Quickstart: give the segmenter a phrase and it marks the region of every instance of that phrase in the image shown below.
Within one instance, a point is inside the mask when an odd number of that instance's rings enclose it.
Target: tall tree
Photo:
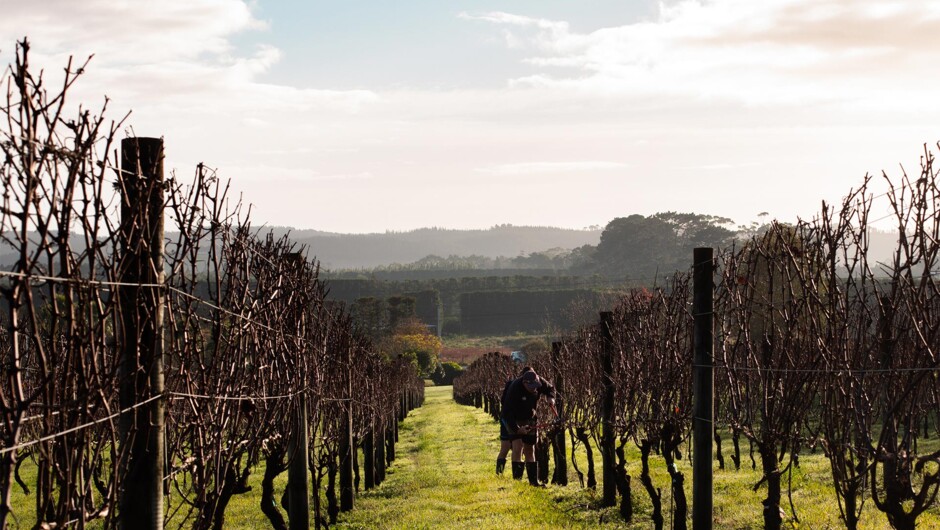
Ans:
[[[634,214],[628,217],[615,219],[610,222],[601,236],[595,256],[595,263],[599,272],[611,276],[651,279],[659,272],[675,270],[679,265],[675,261],[675,249],[677,245],[677,238],[671,225],[659,219]]]
[[[586,272],[596,272],[607,276],[632,278],[648,284],[668,277],[677,270],[685,270],[693,248],[703,246],[724,247],[730,244],[737,233],[725,227],[733,222],[729,218],[710,215],[691,213],[664,212],[646,217],[637,214],[615,219],[607,225],[595,250],[583,247],[572,252],[573,263],[588,263],[580,268]]]

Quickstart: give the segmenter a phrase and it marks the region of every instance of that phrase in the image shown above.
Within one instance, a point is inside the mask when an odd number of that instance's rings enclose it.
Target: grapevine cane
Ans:
[[[554,415],[554,420],[548,423],[536,424],[535,427],[537,429],[542,429],[557,426],[565,422],[558,413],[554,403],[550,402],[549,401],[549,405]]]

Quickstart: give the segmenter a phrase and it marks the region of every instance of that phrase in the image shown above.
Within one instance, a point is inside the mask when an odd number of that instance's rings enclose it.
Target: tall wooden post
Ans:
[[[302,393],[297,398],[293,412],[293,423],[288,441],[288,481],[286,490],[288,505],[289,530],[309,530],[310,479],[309,468],[309,442],[308,415],[306,399],[306,394]],[[303,254],[298,252],[285,254],[285,260],[302,272],[306,266]],[[300,308],[299,315],[294,316],[296,328],[294,332],[299,336],[304,336],[306,331],[306,308]],[[305,355],[306,351],[298,351],[298,356]]]
[[[346,369],[346,389],[345,397],[349,400],[342,403],[343,413],[339,444],[340,460],[340,511],[346,511],[352,510],[354,506],[354,479],[353,460],[355,448],[353,441],[353,410],[351,369]],[[352,347],[346,346],[346,361],[347,367],[352,367]]]
[[[693,337],[694,345],[693,390],[693,498],[692,522],[694,530],[711,530],[713,523],[713,490],[712,445],[714,432],[713,411],[713,306],[714,279],[713,248],[695,248],[693,255],[693,314],[694,322]]]
[[[375,486],[381,485],[385,478],[386,464],[386,454],[385,450],[386,446],[385,437],[385,418],[379,420],[378,427],[373,430],[373,442],[375,474]]]
[[[386,470],[393,463],[396,457],[395,440],[395,426],[396,422],[390,419],[390,423],[386,429],[386,434],[385,438],[386,446]]]
[[[121,169],[118,181],[122,196],[121,213],[121,244],[123,256],[119,280],[123,285],[119,287],[120,317],[118,321],[121,346],[119,404],[123,412],[119,420],[121,451],[126,458],[119,502],[119,527],[123,529],[164,529],[164,505],[163,484],[165,460],[163,347],[163,322],[165,294],[163,290],[164,206],[163,140],[158,138],[127,138],[122,141]]]
[[[365,434],[362,442],[363,454],[363,472],[365,476],[364,485],[364,490],[369,490],[375,487],[375,470],[374,429],[370,428]]]
[[[566,446],[565,433],[565,429],[559,429],[554,437],[553,450],[555,467],[551,481],[554,484],[565,486],[568,482],[567,473]],[[557,368],[559,362],[562,342],[552,342],[551,350],[552,362],[556,368],[554,385],[557,391],[556,396],[556,410],[561,417],[564,418],[565,410],[564,396],[565,392],[563,375]]]
[[[308,530],[310,526],[309,521],[309,508],[310,488],[308,458],[309,443],[306,398],[305,394],[300,393],[295,411],[295,422],[290,434],[289,445],[289,462],[287,490],[288,494],[288,506],[289,530]]]
[[[600,316],[601,350],[601,360],[603,392],[601,416],[602,424],[601,448],[603,472],[603,497],[602,502],[604,506],[616,506],[615,456],[614,424],[614,399],[613,366],[614,349],[612,336],[613,316],[612,312],[601,312]]]

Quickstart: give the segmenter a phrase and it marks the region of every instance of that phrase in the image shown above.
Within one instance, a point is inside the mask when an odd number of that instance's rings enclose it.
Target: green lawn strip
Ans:
[[[386,529],[440,528],[499,529],[519,526],[557,528],[597,528],[593,521],[585,525],[572,518],[555,499],[558,488],[536,489],[521,481],[513,481],[509,476],[497,477],[494,472],[498,430],[495,423],[480,410],[458,405],[451,400],[451,387],[434,387],[427,389],[425,405],[411,413],[402,426],[396,459],[385,482],[378,488],[359,496],[355,510],[342,516],[338,528],[351,529],[381,528]]]
[[[500,529],[520,525],[547,528],[615,528],[637,530],[651,528],[651,503],[640,481],[640,453],[631,442],[627,444],[628,473],[632,476],[634,516],[632,524],[623,523],[615,508],[598,509],[602,484],[596,491],[581,487],[569,459],[569,486],[563,487],[533,488],[508,476],[498,477],[494,474],[495,456],[498,449],[498,425],[481,410],[453,403],[450,387],[428,387],[425,405],[411,412],[402,425],[395,460],[380,488],[358,493],[354,511],[341,515],[337,528],[351,529],[446,528]],[[792,475],[793,500],[800,522],[792,519],[786,492],[789,475],[783,477],[785,521],[784,528],[819,529],[844,529],[831,485],[829,463],[821,453],[802,455]],[[762,529],[762,500],[767,492],[763,486],[755,492],[752,487],[760,480],[760,472],[751,469],[746,442],[742,440],[742,470],[731,470],[730,443],[723,444],[727,470],[715,470],[714,483],[715,529]],[[234,496],[226,511],[226,528],[268,529],[270,524],[259,508],[262,471],[261,466],[250,475],[251,492]],[[649,459],[653,484],[662,491],[663,514],[668,528],[671,522],[669,477],[661,456],[655,454]],[[14,486],[14,528],[31,528],[34,520],[35,499]],[[880,530],[890,528],[884,515],[866,498],[860,529]],[[940,529],[940,508],[936,507],[918,519],[918,529]],[[691,467],[686,455],[677,464],[685,476],[686,496],[691,503]],[[20,472],[29,485],[35,484],[35,465],[27,461]],[[179,514],[168,519],[166,528],[190,527]],[[276,497],[279,501],[288,477],[285,473],[276,478]],[[581,471],[587,470],[584,448],[577,449],[576,456]],[[598,483],[602,477],[599,452],[594,450]],[[177,491],[168,498],[171,510],[180,503]],[[935,438],[923,444],[932,448]]]
[[[515,524],[542,525],[552,528],[608,528],[651,529],[651,502],[640,482],[640,454],[633,444],[627,444],[628,472],[632,477],[634,520],[624,524],[615,508],[599,508],[601,484],[596,491],[580,487],[573,468],[569,465],[569,486],[540,489],[493,474],[495,454],[498,449],[497,424],[479,409],[457,405],[450,400],[450,387],[428,388],[427,404],[412,413],[403,425],[398,457],[386,482],[376,490],[359,495],[355,511],[341,516],[340,528],[504,528]],[[793,500],[799,521],[791,517],[788,496],[784,492],[785,528],[844,528],[830,483],[829,463],[822,454],[801,455],[801,465],[783,478],[785,492],[787,480],[792,480]],[[751,470],[745,444],[741,471],[715,469],[715,528],[762,529],[762,500],[766,494],[765,488],[753,489],[760,479],[760,472]],[[668,529],[671,525],[671,496],[668,476],[662,457],[654,454],[650,460],[652,481],[662,494],[663,515]],[[863,513],[861,529],[888,529],[886,518],[868,499]],[[934,509],[919,518],[919,528],[940,528],[940,514]],[[691,503],[691,467],[686,455],[677,464],[686,477],[685,487],[687,499]],[[587,468],[583,448],[579,448],[576,457],[583,473]],[[598,482],[602,477],[599,452],[595,450]],[[726,464],[731,465],[727,445],[725,451]]]

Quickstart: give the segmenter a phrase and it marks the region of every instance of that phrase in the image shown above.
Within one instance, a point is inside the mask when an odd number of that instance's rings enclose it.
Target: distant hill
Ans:
[[[393,232],[366,234],[343,234],[306,230],[291,230],[291,240],[309,247],[311,255],[316,257],[324,268],[333,270],[342,269],[372,268],[395,263],[413,263],[429,255],[444,256],[466,256],[475,255],[493,258],[502,256],[511,257],[559,248],[572,249],[587,245],[598,245],[602,229],[578,230],[548,227],[500,225],[484,230],[462,230],[431,228],[424,228],[406,232]],[[273,231],[278,234],[288,230],[276,226]]]
[[[425,228],[407,232],[393,232],[366,234],[343,234],[306,230],[291,230],[291,239],[310,248],[310,254],[320,260],[322,267],[328,270],[351,269],[369,269],[397,263],[404,264],[414,263],[428,256],[457,256],[512,257],[560,248],[570,250],[586,245],[598,246],[603,229],[577,230],[559,228],[501,225],[485,230],[461,230]],[[873,229],[869,235],[869,257],[874,262],[889,263],[898,238],[893,232],[883,232]],[[289,229],[277,227],[273,229],[278,236]]]
[[[580,230],[546,227],[532,227],[501,225],[485,230],[460,230],[427,228],[406,232],[394,232],[367,234],[346,234],[309,230],[296,230],[286,227],[262,227],[261,234],[271,231],[278,237],[289,232],[292,240],[309,248],[309,255],[320,260],[322,267],[329,270],[348,269],[369,269],[397,263],[402,264],[414,263],[428,256],[455,256],[513,257],[560,248],[573,249],[586,245],[597,246],[603,229]],[[897,239],[894,232],[871,230],[869,240],[870,258],[877,262],[890,263]],[[0,242],[0,266],[10,268],[19,256],[8,246]],[[84,239],[72,235],[69,240],[76,251],[84,248]],[[531,274],[549,274],[545,271],[530,271]],[[466,276],[474,276],[473,272],[466,272]],[[167,234],[171,240],[175,235]]]

